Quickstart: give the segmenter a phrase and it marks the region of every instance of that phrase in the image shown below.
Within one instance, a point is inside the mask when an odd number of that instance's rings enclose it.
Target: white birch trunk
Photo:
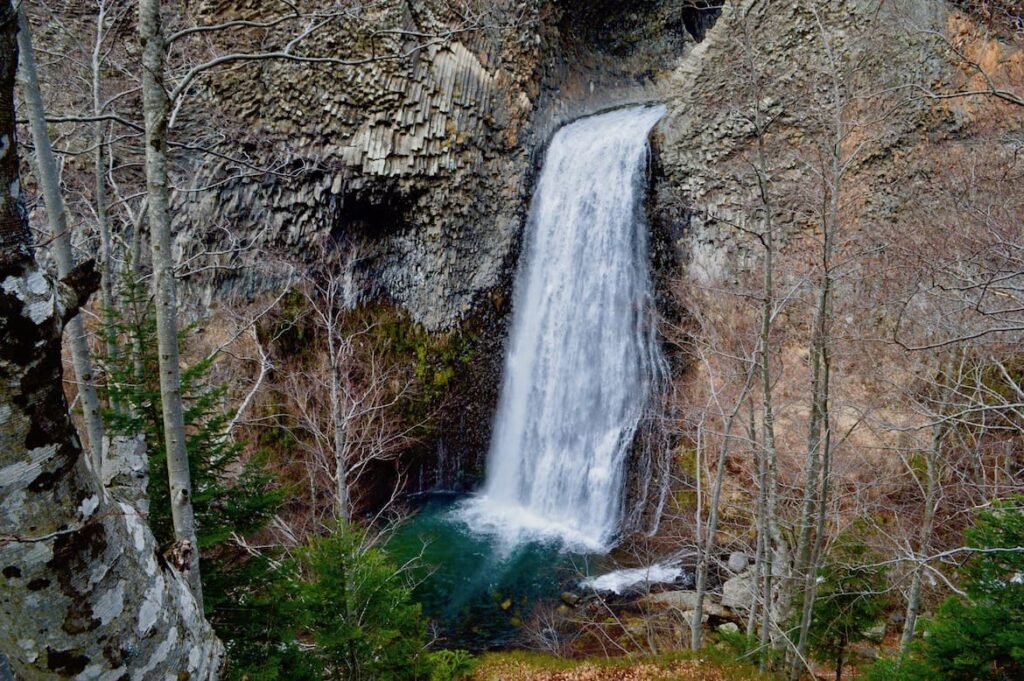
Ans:
[[[342,389],[342,375],[340,341],[335,338],[338,328],[327,328],[331,366],[331,409],[335,466],[335,512],[337,520],[348,521],[349,514],[348,474],[346,456],[347,417],[343,412],[341,393]],[[333,320],[333,309],[330,316]],[[333,298],[330,303],[334,303]]]
[[[101,287],[104,310],[104,317],[107,327],[105,338],[108,364],[113,362],[118,355],[117,335],[114,325],[114,311],[115,307],[113,253],[107,203],[107,186],[106,182],[107,162],[107,140],[104,130],[104,122],[97,120],[94,127],[95,204],[98,227],[101,239],[101,249],[100,268],[102,279]],[[96,37],[91,57],[92,77],[93,115],[98,119],[104,113],[101,88],[102,76],[101,72],[106,11],[105,3],[100,2],[97,17]],[[119,405],[111,404],[111,409],[117,409]]]
[[[943,426],[940,422],[932,425],[932,442],[926,458],[926,483],[923,520],[920,529],[918,550],[908,597],[904,627],[901,638],[901,653],[907,653],[916,631],[916,625],[920,612],[922,581],[929,546],[932,539],[938,484],[939,456],[942,446]]]
[[[58,277],[65,277],[75,267],[70,236],[57,166],[45,120],[45,115],[32,48],[30,28],[22,5],[18,13],[18,44],[21,55],[20,71],[36,155],[39,183],[43,193],[48,221],[53,240],[52,252],[57,265]],[[82,317],[78,316],[68,323],[68,340],[85,422],[92,464],[98,476],[101,470],[104,429],[100,402],[96,390],[89,347]]]
[[[186,576],[197,602],[202,605],[202,591],[184,423],[177,332],[177,313],[170,217],[167,140],[169,104],[164,81],[164,62],[165,50],[159,0],[139,0],[139,29],[143,50],[142,87],[145,128],[147,190],[156,312],[162,412],[173,524],[177,545],[172,555]]]
[[[149,512],[149,503],[147,490],[149,477],[149,462],[143,434],[132,436],[114,436],[105,438],[103,450],[103,468],[102,483],[107,490],[115,499],[132,504],[145,518]]]

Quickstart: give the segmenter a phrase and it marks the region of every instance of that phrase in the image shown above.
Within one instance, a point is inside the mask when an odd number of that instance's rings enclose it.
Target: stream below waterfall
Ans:
[[[647,228],[643,208],[649,158],[648,135],[666,111],[662,106],[632,106],[578,120],[560,129],[552,138],[531,205],[515,287],[513,313],[502,384],[483,488],[470,499],[429,501],[391,540],[392,553],[403,561],[418,557],[425,571],[416,594],[450,643],[475,649],[509,645],[539,603],[556,600],[563,589],[573,589],[584,579],[614,568],[607,556],[618,540],[624,513],[627,464],[637,429],[664,368],[654,322]],[[656,582],[677,579],[678,569],[658,567]],[[621,578],[613,575],[604,582],[614,584]]]
[[[460,517],[460,507],[466,500],[450,495],[437,495],[423,499],[413,515],[394,532],[387,545],[390,555],[398,564],[414,563],[415,596],[446,645],[476,651],[512,648],[530,642],[531,619],[540,608],[560,608],[560,595],[567,591],[584,598],[592,589],[607,594],[646,590],[649,585],[672,584],[692,589],[692,574],[677,566],[654,565],[648,568],[621,569],[614,554],[590,554],[569,552],[557,541],[534,541],[510,544],[497,535],[485,535],[472,531]]]
[[[596,566],[588,556],[563,552],[561,545],[541,542],[527,542],[512,546],[504,545],[495,537],[472,532],[457,516],[460,500],[439,496],[427,500],[390,540],[388,546],[392,556],[399,560],[416,560],[416,577],[419,581],[414,594],[448,645],[474,650],[506,648],[515,644],[537,604],[551,603],[556,605],[561,591],[572,588]]]

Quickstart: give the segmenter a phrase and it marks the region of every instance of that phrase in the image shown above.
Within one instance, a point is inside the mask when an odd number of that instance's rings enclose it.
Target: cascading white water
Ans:
[[[659,106],[626,108],[580,120],[561,129],[552,139],[533,201],[515,293],[514,313],[501,393],[483,493],[462,507],[462,516],[473,528],[496,533],[514,543],[533,538],[558,538],[572,550],[605,551],[616,535],[621,517],[626,458],[661,362],[651,315],[651,291],[646,230],[641,209],[649,152],[647,136],[666,110]]]

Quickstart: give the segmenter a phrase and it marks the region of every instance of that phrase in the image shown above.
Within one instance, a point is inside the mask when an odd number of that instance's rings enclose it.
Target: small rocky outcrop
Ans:
[[[685,613],[691,613],[697,608],[697,593],[693,591],[668,591],[654,594],[645,597],[639,602],[642,606],[654,609],[670,609]],[[725,618],[730,617],[731,613],[719,602],[713,594],[706,594],[702,606],[704,622],[708,617]]]
[[[755,601],[756,591],[756,579],[752,570],[746,570],[724,581],[722,587],[721,603],[725,607],[733,610],[747,612],[752,606]]]

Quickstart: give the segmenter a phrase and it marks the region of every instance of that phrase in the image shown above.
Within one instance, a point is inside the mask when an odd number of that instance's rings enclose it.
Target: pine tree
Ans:
[[[412,600],[412,591],[405,574],[395,568],[381,549],[367,545],[365,534],[353,525],[342,523],[328,536],[314,540],[299,556],[294,568],[303,579],[297,582],[293,600],[300,626],[315,641],[314,652],[328,678],[349,681],[409,681],[429,678],[432,661],[426,651],[426,624],[419,605]]]
[[[386,553],[369,541],[366,532],[356,524],[342,521],[323,536],[314,537],[289,560],[265,568],[263,588],[253,590],[245,606],[247,628],[232,641],[230,679],[254,681],[429,681],[455,681],[473,670],[473,656],[461,650],[427,651],[426,621],[419,604],[414,601],[407,573],[391,563]]]
[[[232,536],[247,537],[262,529],[281,504],[283,491],[275,487],[261,451],[245,460],[245,444],[226,436],[226,427],[234,414],[223,409],[227,386],[212,384],[209,373],[215,358],[207,358],[182,371],[182,394],[198,541],[204,565],[202,580],[205,612],[228,648],[230,658],[252,637],[274,638],[274,634],[254,630],[272,624],[261,619],[262,606],[257,594],[268,589],[277,577],[271,556],[251,555],[232,543]],[[166,551],[175,541],[171,507],[158,373],[155,313],[146,288],[129,277],[124,282],[123,312],[113,314],[116,332],[133,351],[109,360],[108,401],[120,407],[106,411],[109,431],[116,435],[144,434],[149,460],[149,523],[160,546]],[[179,336],[179,344],[189,330],[185,328]]]
[[[867,631],[884,614],[886,603],[884,596],[886,571],[879,557],[874,556],[866,544],[854,534],[848,534],[837,539],[818,575],[817,596],[814,603],[809,633],[810,650],[813,656],[824,661],[834,661],[836,681],[842,678],[842,672],[851,644],[868,639]]]
[[[967,546],[972,555],[959,570],[964,596],[947,598],[931,619],[923,623],[924,636],[914,641],[907,656],[878,664],[872,671],[871,678],[910,681],[941,679],[953,681],[1009,681],[1024,678],[1024,496],[993,503],[991,509],[980,513],[973,527],[966,532]]]

